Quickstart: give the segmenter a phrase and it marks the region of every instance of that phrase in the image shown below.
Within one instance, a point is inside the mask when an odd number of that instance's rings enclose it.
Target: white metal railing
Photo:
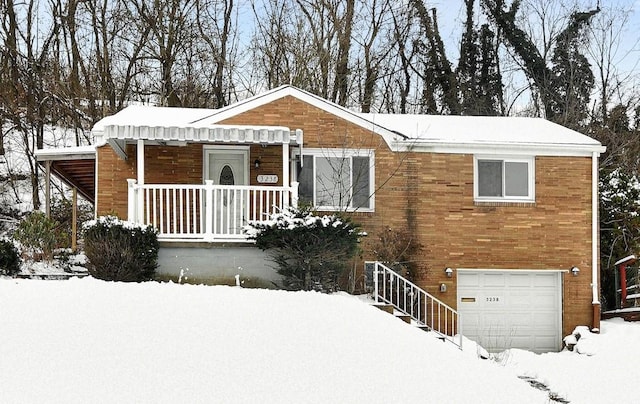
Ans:
[[[128,209],[129,220],[137,223],[154,226],[159,231],[159,240],[192,241],[233,241],[244,242],[248,241],[241,230],[248,222],[265,220],[272,214],[297,203],[298,183],[293,183],[291,187],[271,186],[236,186],[214,185],[209,179],[203,184],[137,184],[135,180],[129,180]]]
[[[377,304],[382,302],[393,305],[395,309],[410,317],[416,323],[438,333],[444,338],[462,349],[461,317],[457,311],[386,266],[379,262],[367,262],[375,265],[373,273],[374,287],[374,298]]]

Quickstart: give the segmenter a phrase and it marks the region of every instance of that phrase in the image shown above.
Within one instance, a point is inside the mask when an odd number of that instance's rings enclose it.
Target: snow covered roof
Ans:
[[[94,145],[89,146],[67,147],[35,150],[35,154],[38,162],[42,164],[46,162],[54,175],[69,185],[77,189],[80,194],[87,200],[92,203],[95,201],[95,162],[96,150]]]
[[[103,119],[94,126],[93,133],[104,142],[110,139],[141,139],[175,141],[191,141],[287,143],[292,136],[289,128],[274,126],[255,127],[220,125],[224,120],[287,96],[291,96],[341,118],[379,134],[392,150],[455,153],[496,153],[550,155],[589,156],[593,153],[601,153],[606,150],[598,141],[580,133],[541,118],[422,115],[378,114],[357,113],[301,89],[285,85],[217,110],[207,109],[130,106],[114,115]]]
[[[38,161],[72,160],[73,159],[95,159],[96,150],[94,145],[90,145],[88,146],[66,147],[42,149],[35,150],[34,153]]]
[[[159,107],[132,105],[111,116],[103,118],[94,125],[92,132],[96,137],[97,143],[102,144],[111,139],[126,140],[188,141],[255,143],[281,144],[290,142],[292,135],[289,128],[281,126],[255,126],[203,124],[201,120],[209,116],[217,110],[209,109]]]

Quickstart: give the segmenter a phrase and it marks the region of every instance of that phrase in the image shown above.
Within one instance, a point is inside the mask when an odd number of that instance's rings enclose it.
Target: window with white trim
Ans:
[[[339,149],[304,149],[302,157],[297,159],[296,168],[296,179],[299,183],[299,197],[301,203],[308,203],[321,210],[343,210],[374,211],[374,205],[374,158],[373,151],[369,150]]]
[[[533,202],[535,198],[534,192],[535,176],[534,158],[516,158],[490,157],[481,157],[475,156],[474,161],[474,199],[477,201],[500,201]]]

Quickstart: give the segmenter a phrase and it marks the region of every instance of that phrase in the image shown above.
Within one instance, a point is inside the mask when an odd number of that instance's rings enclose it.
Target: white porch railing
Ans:
[[[461,318],[457,311],[389,268],[379,262],[367,263],[374,264],[373,278],[374,282],[374,298],[377,303],[383,302],[394,306],[396,310],[410,316],[413,321],[421,326],[425,326],[438,333],[445,339],[462,349]]]
[[[291,187],[268,186],[233,186],[213,185],[212,181],[207,180],[204,185],[198,184],[189,185],[173,184],[137,184],[135,180],[129,178],[128,207],[128,220],[147,225],[151,225],[158,229],[160,241],[166,241],[249,242],[241,229],[250,221],[259,221],[268,219],[269,215],[289,206],[296,206],[298,197],[298,183],[293,182]]]

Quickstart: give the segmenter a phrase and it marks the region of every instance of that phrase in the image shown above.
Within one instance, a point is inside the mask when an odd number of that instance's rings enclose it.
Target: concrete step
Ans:
[[[389,304],[380,303],[376,303],[372,305],[385,312],[390,314],[394,314],[395,309],[393,305]]]

